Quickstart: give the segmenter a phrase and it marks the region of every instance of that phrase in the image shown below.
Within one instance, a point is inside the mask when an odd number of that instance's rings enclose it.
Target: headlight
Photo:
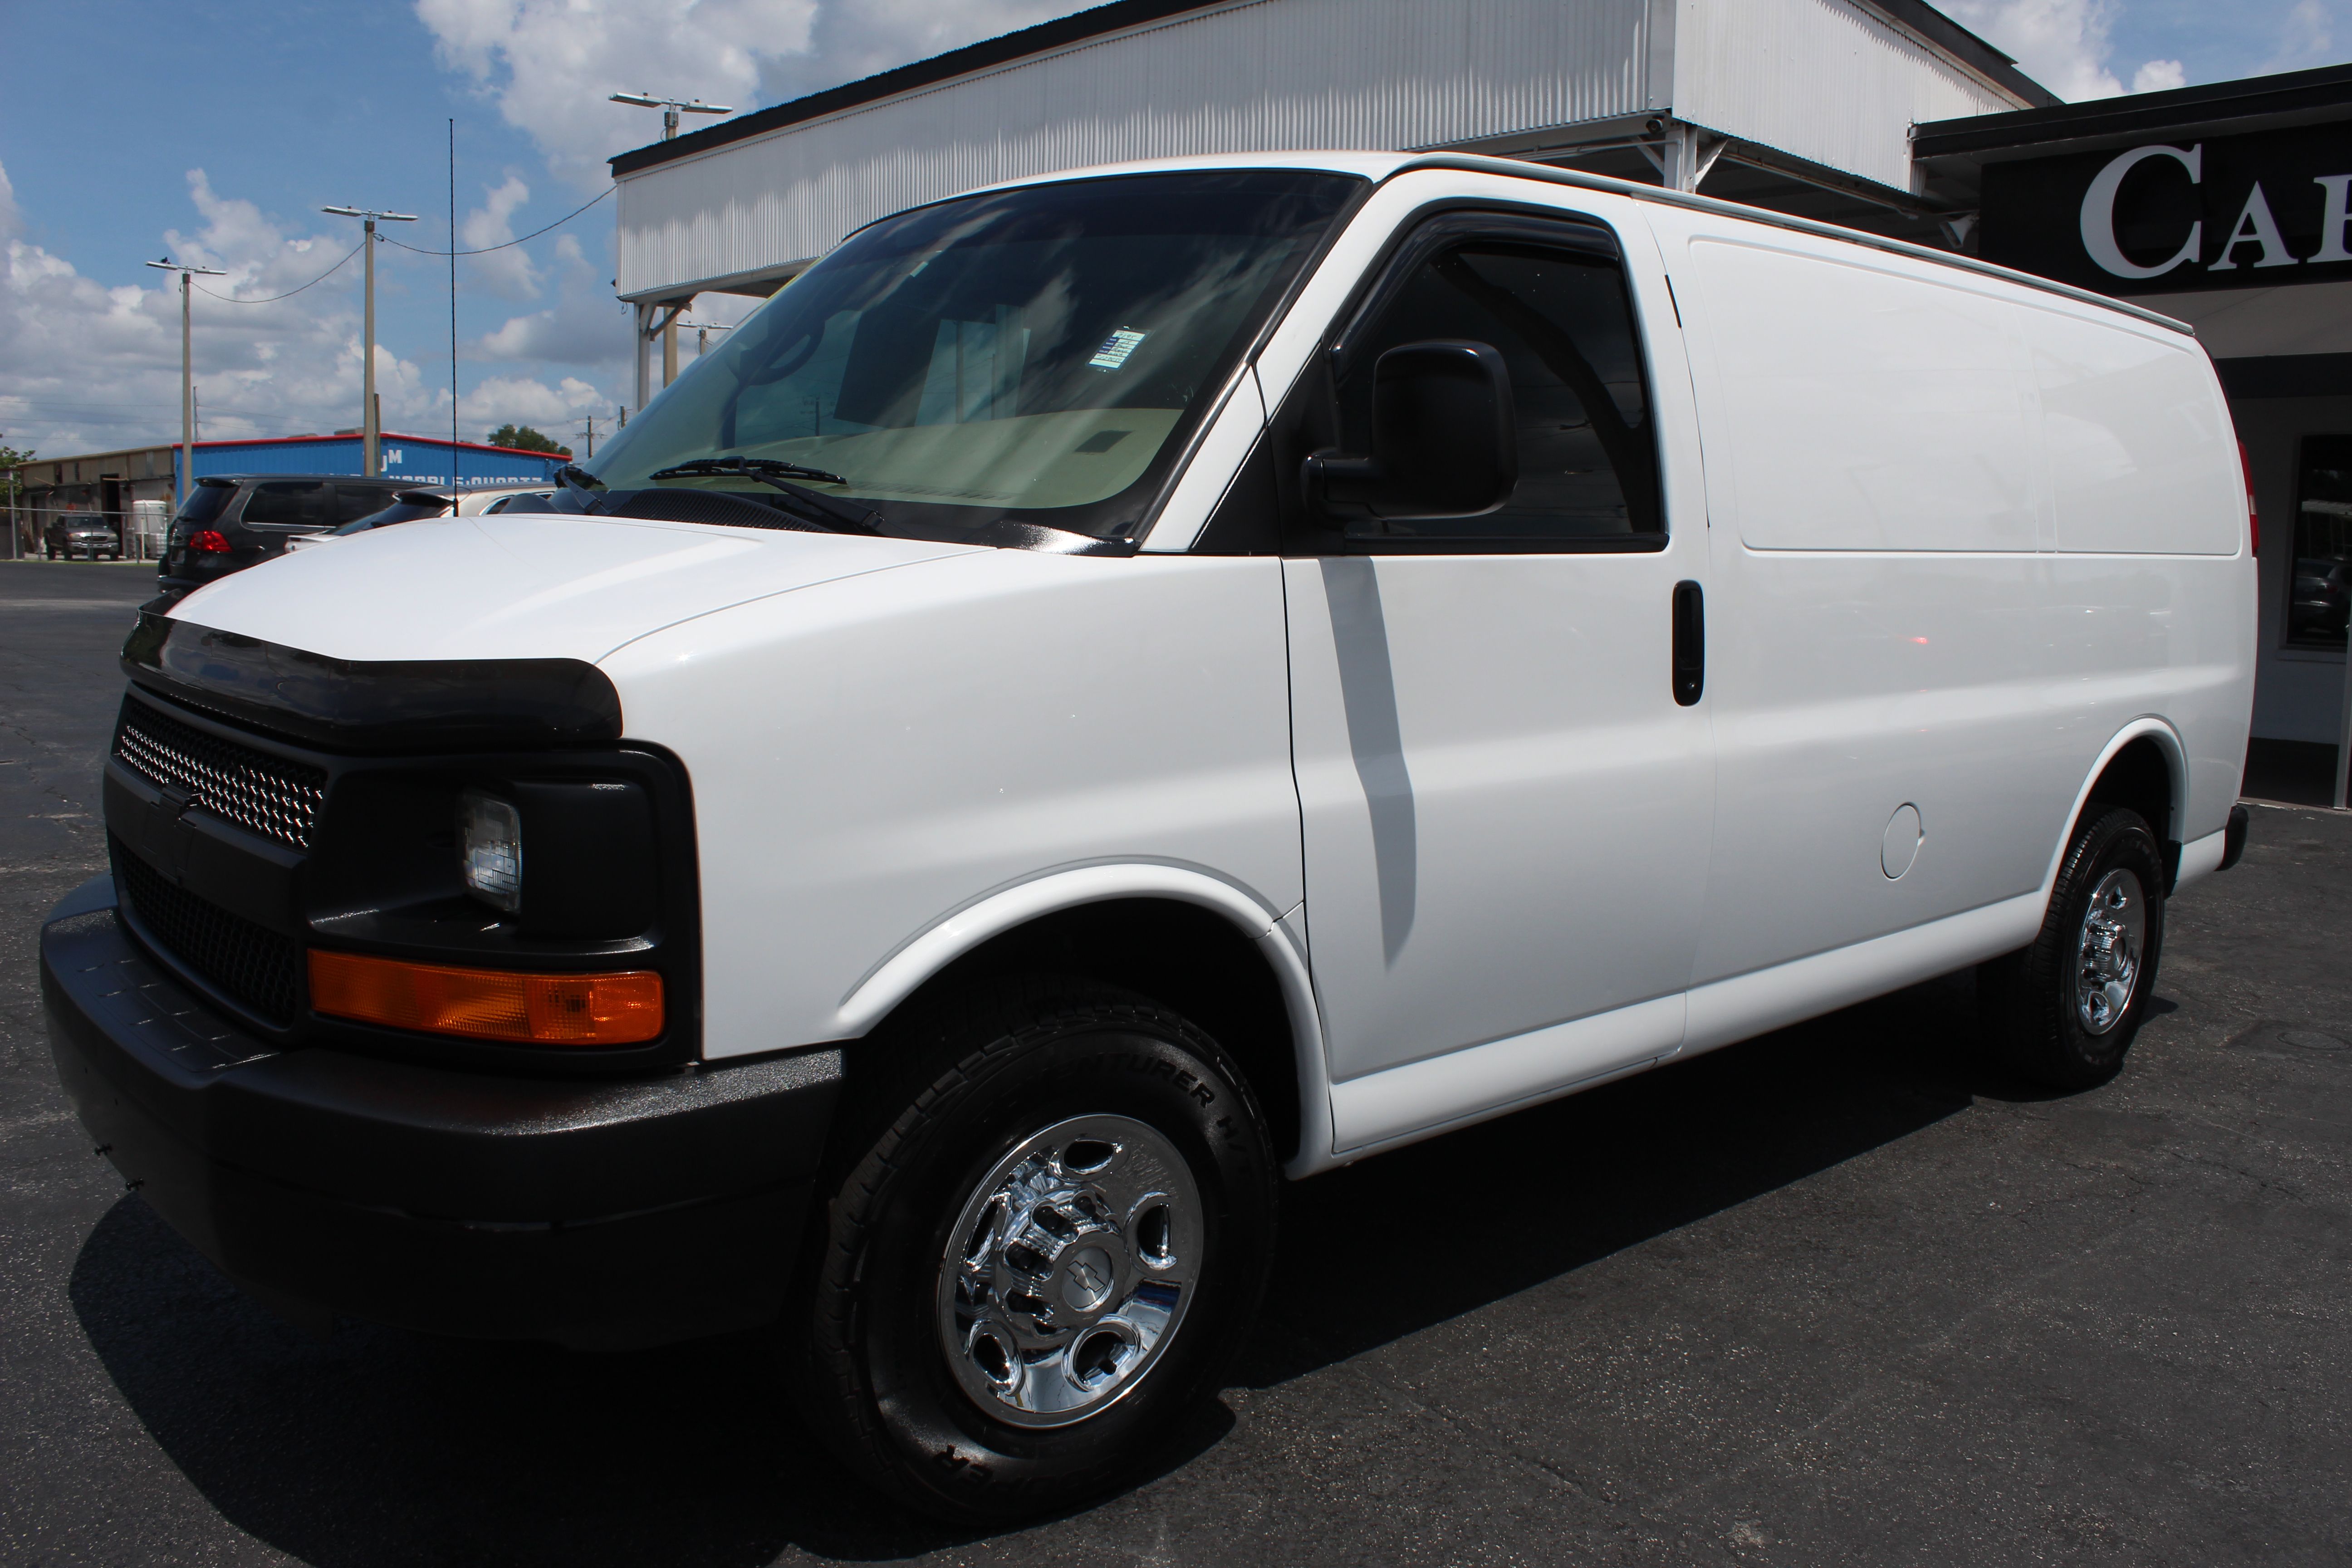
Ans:
[[[470,892],[489,905],[509,914],[520,910],[521,900],[522,849],[519,812],[511,803],[478,790],[468,789],[462,794],[459,804],[460,845],[464,879]]]

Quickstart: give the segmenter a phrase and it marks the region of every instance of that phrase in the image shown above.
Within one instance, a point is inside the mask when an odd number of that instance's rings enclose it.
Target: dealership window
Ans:
[[[2352,436],[2308,436],[2302,443],[2297,478],[2286,638],[2288,647],[2343,650],[2347,645],[2347,610],[2352,610]]]

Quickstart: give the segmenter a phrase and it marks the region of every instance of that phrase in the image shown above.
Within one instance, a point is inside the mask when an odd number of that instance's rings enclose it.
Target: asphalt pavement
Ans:
[[[890,1514],[793,1427],[768,1346],[755,1335],[626,1356],[443,1342],[346,1321],[320,1343],[239,1296],[93,1156],[58,1089],[37,1011],[36,922],[105,860],[96,784],[121,683],[113,656],[152,568],[0,563],[0,1563],[752,1564],[831,1559],[1021,1564],[1560,1563],[2345,1563],[2352,1540],[2352,817],[2259,807],[2246,863],[2174,901],[2155,1016],[2117,1081],[2074,1097],[2034,1093],[1979,1063],[1970,984],[1958,976],[1292,1188],[1284,1263],[1240,1378],[1153,1479],[1086,1511],[1002,1535],[955,1534]]]

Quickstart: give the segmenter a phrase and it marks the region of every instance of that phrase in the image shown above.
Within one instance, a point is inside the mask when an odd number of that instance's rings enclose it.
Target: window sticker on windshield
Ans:
[[[1145,332],[1123,328],[1113,331],[1087,363],[1092,367],[1108,371],[1119,369],[1147,336]]]

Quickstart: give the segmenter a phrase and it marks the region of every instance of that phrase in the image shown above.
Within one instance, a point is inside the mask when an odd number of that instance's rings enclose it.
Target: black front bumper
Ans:
[[[841,1053],[831,1049],[623,1081],[497,1077],[317,1047],[281,1051],[242,1034],[148,960],[118,922],[111,879],[97,878],[59,905],[42,931],[42,981],[52,1045],[63,1086],[99,1149],[176,1230],[252,1294],[297,1316],[321,1310],[449,1334],[610,1348],[656,1343],[764,1323],[781,1309],[841,1079]]]

